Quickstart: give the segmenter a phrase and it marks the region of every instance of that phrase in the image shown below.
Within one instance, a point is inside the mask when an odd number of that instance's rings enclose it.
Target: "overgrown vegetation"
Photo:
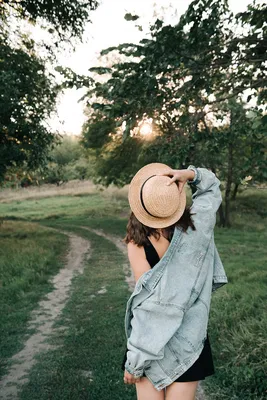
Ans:
[[[94,176],[94,167],[95,161],[94,157],[86,153],[80,143],[79,137],[62,137],[58,145],[54,147],[54,148],[49,155],[49,162],[44,170],[36,173],[40,177],[39,182],[59,185],[65,182],[76,179],[83,180],[95,177]]]
[[[21,349],[26,336],[29,332],[27,326],[31,311],[36,307],[39,300],[48,292],[53,288],[49,280],[59,269],[64,261],[63,257],[67,247],[68,241],[66,236],[29,222],[13,221],[8,221],[4,220],[0,227],[0,239],[1,243],[0,252],[0,356],[1,360],[0,371],[2,376],[9,364],[8,359],[15,353]]]
[[[53,32],[55,31],[61,40],[68,39],[72,36],[82,37],[81,36],[84,30],[84,23],[90,20],[90,10],[95,9],[99,3],[95,0],[86,0],[88,1],[74,0],[56,1],[50,0],[19,0],[15,1],[11,0],[2,0],[0,7],[0,14],[2,18],[9,14],[11,10],[16,18],[36,23],[41,17],[50,25],[46,28]]]
[[[56,98],[61,88],[55,80],[54,62],[59,45],[62,47],[73,38],[80,39],[84,30],[85,23],[89,21],[89,15],[92,9],[96,8],[97,4],[96,0],[55,1],[51,0],[25,1],[4,0],[0,2],[0,111],[0,183],[5,180],[6,173],[11,168],[17,169],[22,167],[30,171],[46,164],[48,152],[55,141],[55,133],[48,125],[48,121],[56,107]],[[38,42],[34,35],[29,34],[30,29],[25,29],[26,24],[30,27],[37,26],[46,31],[47,39],[45,43]]]
[[[257,183],[266,180],[266,136],[267,118],[265,114],[266,86],[266,65],[267,44],[266,5],[255,2],[249,6],[245,12],[234,15],[229,9],[227,0],[193,0],[176,25],[165,25],[163,21],[157,20],[150,26],[150,37],[146,37],[137,44],[125,43],[102,50],[102,56],[111,55],[110,63],[106,66],[105,59],[96,67],[90,69],[95,81],[90,80],[87,93],[89,118],[83,129],[83,144],[98,153],[96,170],[103,184],[113,183],[121,185],[129,182],[137,170],[148,162],[164,162],[175,168],[182,168],[190,164],[211,168],[225,183],[225,208],[220,210],[221,226],[231,226],[230,203],[242,181],[249,176]],[[127,20],[136,21],[139,16],[127,14]],[[151,134],[142,134],[144,126],[150,127]],[[73,73],[73,84],[77,85],[77,76]],[[71,78],[68,70],[67,80],[69,86]],[[86,85],[79,76],[82,86]]]
[[[17,21],[26,20],[36,25],[42,16],[45,22],[43,28],[47,29],[57,46],[72,37],[80,38],[90,13],[97,5],[96,1],[53,2],[40,0],[36,2],[12,1],[7,0],[1,3],[2,35],[2,48],[0,74],[2,78],[2,103],[0,118],[2,133],[0,156],[0,180],[9,180],[10,175],[22,175],[23,184],[46,182],[58,184],[70,179],[94,178],[96,182],[106,185],[113,183],[121,186],[128,183],[138,168],[149,162],[164,162],[175,168],[182,168],[190,164],[211,168],[225,183],[225,207],[220,209],[220,226],[231,226],[230,205],[244,179],[251,179],[255,182],[263,182],[267,177],[266,160],[266,66],[267,42],[266,5],[256,1],[249,5],[246,11],[235,15],[230,11],[227,0],[193,0],[175,25],[167,25],[161,20],[151,21],[150,34],[137,44],[126,43],[103,50],[99,66],[88,66],[90,73],[86,76],[77,75],[68,68],[56,67],[56,71],[62,73],[65,83],[56,86],[53,75],[48,72],[46,62],[54,57],[56,48],[48,44],[37,44],[17,27],[12,34],[17,38],[13,43],[10,34],[10,15]],[[45,124],[54,108],[57,94],[64,87],[87,87],[88,91],[82,98],[87,101],[88,121],[84,124],[82,143],[86,151],[68,161],[58,158],[58,148],[53,151],[51,160],[49,150],[55,142],[55,137]],[[47,58],[39,58],[38,45],[46,49]],[[125,19],[136,23],[138,16],[127,13]],[[46,172],[35,171],[39,165],[46,166]],[[142,133],[145,125],[152,135]]]
[[[88,152],[87,153],[81,145],[80,140],[77,136],[63,136],[61,137],[57,137],[56,143],[53,148],[48,152],[47,157],[46,165],[41,168],[31,170],[30,171],[26,165],[20,168],[9,168],[8,172],[5,175],[5,180],[2,184],[2,188],[14,188],[34,186],[40,186],[47,183],[59,186],[72,180],[78,180],[93,179],[95,176],[95,157]]]

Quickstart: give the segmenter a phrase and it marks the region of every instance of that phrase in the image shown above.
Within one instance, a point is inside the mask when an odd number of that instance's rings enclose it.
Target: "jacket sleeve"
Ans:
[[[213,172],[208,170],[204,168],[197,168],[191,165],[187,168],[195,171],[195,176],[193,181],[187,181],[189,185],[195,186],[197,190],[193,195],[192,198],[191,214],[196,214],[193,218],[195,224],[197,229],[201,229],[209,232],[213,230],[216,222],[216,213],[222,201],[222,197],[220,189],[220,181]]]
[[[195,300],[197,295],[206,281],[208,272],[207,263],[203,263],[208,247],[213,238],[213,231],[216,220],[216,212],[221,202],[220,182],[212,172],[205,169],[191,166],[187,168],[195,169],[195,179],[189,183],[196,186],[197,190],[192,197],[193,203],[190,210],[194,214],[194,223],[197,230],[194,234],[198,242],[197,246],[192,245],[193,236],[184,235],[184,241],[181,248],[176,248],[173,254],[169,259],[169,263],[165,269],[164,279],[160,280],[160,296],[151,296],[132,310],[131,332],[127,342],[127,360],[125,364],[125,369],[136,377],[142,376],[145,368],[149,365],[152,360],[158,360],[164,357],[164,347],[179,328],[182,322],[185,312]],[[171,276],[171,268],[175,268],[175,272]]]

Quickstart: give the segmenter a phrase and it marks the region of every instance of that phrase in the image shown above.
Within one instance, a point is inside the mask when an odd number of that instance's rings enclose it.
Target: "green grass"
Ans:
[[[31,311],[36,307],[38,302],[43,295],[51,290],[51,284],[48,282],[49,278],[57,272],[62,264],[62,255],[64,254],[67,244],[67,240],[66,236],[35,224],[26,222],[12,221],[5,221],[0,227],[0,301],[0,356],[1,360],[0,373],[0,377],[6,370],[8,358],[21,349],[27,332],[26,327]]]
[[[266,398],[267,384],[266,380],[267,372],[267,342],[266,338],[267,324],[267,314],[266,310],[267,296],[266,288],[267,284],[267,250],[266,246],[267,238],[267,233],[262,231],[255,225],[253,229],[239,231],[235,229],[216,230],[216,241],[226,269],[229,282],[226,286],[213,295],[210,315],[209,328],[216,369],[216,374],[210,378],[206,380],[205,384],[211,399],[218,400],[228,399],[257,400]]]
[[[126,198],[121,198],[111,197],[107,199],[100,194],[96,193],[97,194],[64,196],[41,198],[37,200],[33,199],[0,204],[0,216],[15,218],[20,218],[37,221],[45,219],[72,218],[75,216],[81,215],[84,217],[101,216],[109,214],[113,215],[120,212],[126,204]]]
[[[20,398],[29,400],[38,398],[43,399],[135,399],[134,388],[123,385],[121,365],[125,342],[123,323],[126,300],[129,296],[122,272],[120,253],[106,240],[77,227],[88,226],[121,236],[125,235],[126,217],[129,211],[125,198],[113,196],[109,198],[97,193],[80,197],[65,196],[46,199],[21,201],[17,210],[15,202],[1,205],[1,214],[10,218],[21,218],[37,220],[44,226],[60,227],[79,233],[91,240],[93,253],[85,269],[84,275],[75,278],[72,295],[65,308],[61,320],[56,323],[68,327],[66,333],[57,333],[52,339],[53,343],[63,346],[39,356],[39,362],[31,372],[29,384],[24,387]],[[266,397],[267,355],[266,333],[267,329],[266,294],[267,273],[266,224],[267,192],[247,190],[232,203],[232,229],[215,229],[215,239],[229,280],[228,284],[213,294],[209,325],[209,334],[214,357],[216,374],[206,379],[204,385],[211,400],[262,400]],[[92,297],[102,286],[106,286],[108,292]],[[35,238],[37,248],[40,240],[38,234]],[[91,371],[92,377],[86,376],[86,371]],[[56,243],[53,251],[59,253]],[[6,253],[8,263],[10,253]]]
[[[74,279],[72,295],[65,308],[61,319],[57,322],[57,326],[67,326],[67,331],[56,334],[51,338],[49,343],[60,346],[54,350],[39,356],[39,361],[30,374],[30,381],[23,389],[20,396],[21,400],[35,400],[38,392],[38,400],[97,399],[103,400],[118,399],[130,400],[134,398],[135,387],[126,387],[123,381],[123,372],[120,368],[125,348],[124,317],[124,311],[129,293],[124,280],[124,275],[121,267],[123,260],[121,253],[108,241],[89,232],[71,227],[71,231],[74,231],[90,240],[93,251],[91,257],[88,261],[83,275]],[[96,293],[104,287],[107,289],[106,293],[100,294]]]

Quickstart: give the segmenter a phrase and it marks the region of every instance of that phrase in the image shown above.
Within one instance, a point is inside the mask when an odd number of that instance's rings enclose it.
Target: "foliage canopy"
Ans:
[[[62,1],[46,0],[15,0],[17,1],[9,0],[2,0],[0,6],[0,12],[3,16],[7,11],[11,9],[14,15],[18,18],[25,19],[35,23],[39,19],[44,20],[51,25],[52,28],[62,37],[68,33],[76,37],[81,37],[84,30],[84,23],[90,20],[90,11],[96,8],[99,3],[95,0],[66,0]]]
[[[45,163],[49,149],[55,140],[54,132],[47,126],[47,121],[55,109],[56,98],[60,88],[56,85],[53,74],[48,71],[45,58],[40,57],[35,41],[19,28],[20,21],[26,21],[33,24],[40,23],[51,33],[55,32],[60,41],[74,37],[80,38],[83,32],[85,23],[89,20],[89,12],[97,6],[97,1],[93,0],[86,1],[82,0],[69,1],[35,0],[24,1],[20,0],[5,0],[0,2],[0,83],[0,182],[2,181],[8,168],[25,166],[29,169],[33,169]],[[47,46],[50,52],[54,50]]]
[[[245,12],[234,15],[230,11],[227,0],[193,0],[176,26],[164,25],[163,21],[157,20],[151,27],[151,37],[141,40],[138,44],[126,43],[102,51],[102,55],[108,55],[115,51],[122,57],[106,69],[101,66],[92,70],[99,75],[94,84],[90,83],[87,97],[91,113],[84,130],[84,142],[89,148],[92,143],[105,154],[99,160],[99,173],[104,182],[129,181],[139,167],[148,162],[159,161],[168,163],[177,169],[192,163],[214,169],[227,181],[226,186],[231,189],[233,184],[239,185],[248,173],[261,181],[266,174],[266,138],[264,134],[266,118],[262,113],[266,99],[267,53],[267,27],[266,18],[267,8],[265,4],[250,4]],[[108,144],[112,137],[116,137],[116,149],[120,153],[126,138],[133,142],[140,133],[140,122],[152,118],[157,135],[153,141],[143,141],[134,164],[129,157],[129,175],[125,174],[125,169],[112,168],[112,160],[116,160],[114,152],[110,152]],[[240,141],[245,152],[232,151],[230,147]],[[246,107],[254,108],[254,118],[252,122],[246,116]],[[99,120],[107,129],[98,129]],[[235,173],[241,164],[240,174]],[[106,73],[106,81],[101,77]],[[262,150],[258,151],[260,141]],[[105,162],[110,168],[104,167]]]

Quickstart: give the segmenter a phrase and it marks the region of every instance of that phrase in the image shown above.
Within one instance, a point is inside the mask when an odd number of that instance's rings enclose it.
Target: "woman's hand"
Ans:
[[[140,382],[140,378],[135,378],[134,375],[130,374],[126,369],[124,372],[124,383],[127,384],[134,384],[138,382]]]
[[[171,177],[171,179],[168,183],[167,185],[169,185],[177,181],[178,183],[178,188],[181,193],[182,191],[184,186],[188,179],[189,180],[193,180],[195,176],[195,172],[194,171],[189,169],[178,170],[170,169],[172,170],[168,170],[166,173],[160,174],[162,175]]]

